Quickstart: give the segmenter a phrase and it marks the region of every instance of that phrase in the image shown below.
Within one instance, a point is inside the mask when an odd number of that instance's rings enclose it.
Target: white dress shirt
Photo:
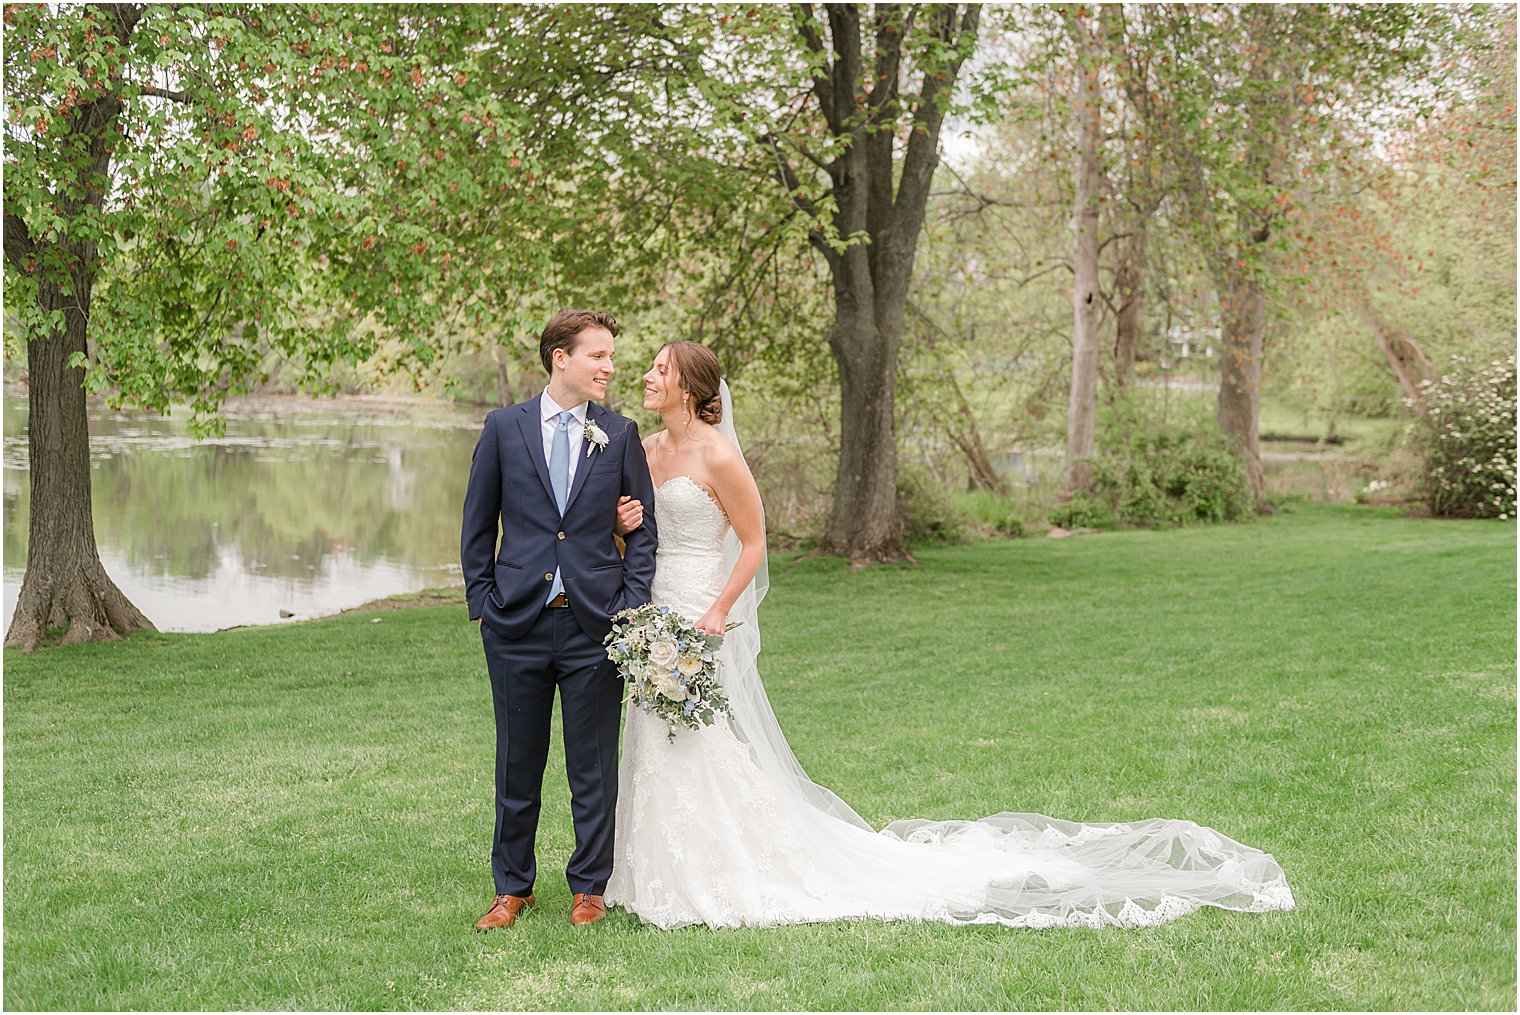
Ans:
[[[576,406],[568,409],[574,415],[575,421],[568,427],[569,447],[569,462],[567,491],[573,484],[578,465],[584,453],[584,430],[588,412],[588,403],[583,401]],[[568,408],[558,405],[550,395],[546,387],[541,398],[541,432],[545,464],[551,460],[553,438],[558,425],[556,417]]]

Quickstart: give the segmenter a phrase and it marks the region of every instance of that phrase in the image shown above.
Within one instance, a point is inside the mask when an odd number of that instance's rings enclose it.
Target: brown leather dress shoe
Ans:
[[[577,893],[573,897],[573,904],[571,918],[572,925],[581,926],[592,924],[605,918],[607,911],[603,896]]]
[[[475,929],[482,932],[494,929],[511,927],[516,921],[521,912],[534,904],[534,896],[530,894],[526,898],[500,894],[495,896],[493,907],[475,924]]]

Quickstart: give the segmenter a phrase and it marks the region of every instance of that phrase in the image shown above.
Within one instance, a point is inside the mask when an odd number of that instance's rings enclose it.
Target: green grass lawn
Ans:
[[[563,770],[552,753],[539,844],[539,907],[510,931],[477,936],[470,928],[489,902],[493,724],[478,636],[459,606],[421,608],[211,635],[140,635],[129,642],[4,655],[4,1002],[8,1009],[180,1008],[1346,1009],[1515,1007],[1515,527],[1503,523],[1416,521],[1382,509],[1305,506],[1250,525],[973,544],[922,552],[920,565],[851,572],[838,561],[773,559],[762,664],[776,709],[804,765],[873,822],[1028,810],[1071,819],[1191,818],[1276,855],[1298,896],[1297,910],[1258,916],[1206,910],[1156,930],[1042,931],[855,922],[752,931],[656,930],[619,911],[594,929],[571,930],[563,868],[573,842]]]

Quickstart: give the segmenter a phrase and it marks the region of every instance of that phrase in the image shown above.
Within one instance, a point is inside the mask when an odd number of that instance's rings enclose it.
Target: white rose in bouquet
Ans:
[[[701,657],[689,652],[681,654],[677,666],[680,674],[685,677],[692,677],[701,671],[703,664]]]
[[[678,677],[666,668],[658,672],[653,681],[656,690],[665,697],[674,700],[683,700],[687,695]]]
[[[669,670],[676,663],[679,653],[675,641],[663,639],[652,643],[648,651],[648,658],[651,664],[661,670]]]

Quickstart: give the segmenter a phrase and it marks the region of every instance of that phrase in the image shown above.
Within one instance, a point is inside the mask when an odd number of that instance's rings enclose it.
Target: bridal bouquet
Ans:
[[[731,716],[726,695],[718,680],[716,656],[724,638],[697,630],[693,624],[667,606],[646,605],[618,612],[605,642],[608,656],[628,685],[628,700],[669,723],[669,738],[673,741],[677,724],[695,730],[712,724],[720,712]]]

